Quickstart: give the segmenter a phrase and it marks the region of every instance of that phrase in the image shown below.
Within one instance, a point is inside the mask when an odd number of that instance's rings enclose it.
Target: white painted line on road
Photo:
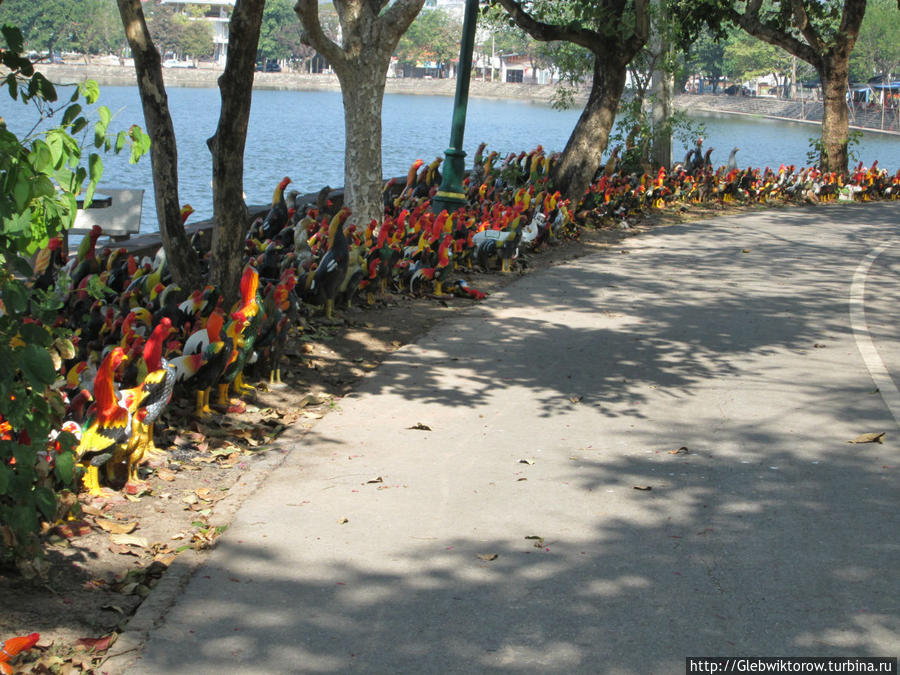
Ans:
[[[900,392],[895,384],[877,350],[868,329],[865,314],[865,287],[870,268],[879,255],[893,243],[889,241],[870,252],[858,266],[852,280],[849,302],[850,320],[856,343],[865,364],[883,400],[896,422],[900,425]]]

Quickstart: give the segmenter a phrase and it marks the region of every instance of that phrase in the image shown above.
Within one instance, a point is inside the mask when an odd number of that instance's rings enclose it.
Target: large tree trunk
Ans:
[[[651,163],[655,171],[660,167],[670,168],[672,162],[672,134],[670,126],[670,119],[672,115],[673,76],[660,67],[654,71],[653,78],[652,114],[651,116],[653,128],[653,142],[651,148]]]
[[[847,58],[836,64],[835,59],[827,59],[819,72],[824,94],[820,165],[821,170],[825,172],[843,172],[847,170],[849,161],[848,149],[849,133],[849,115],[847,102],[849,63]]]
[[[174,281],[187,291],[201,287],[202,281],[198,258],[187,237],[181,216],[178,191],[177,150],[174,130],[168,106],[159,53],[153,43],[145,22],[140,0],[117,0],[119,11],[134,60],[138,86],[148,134],[151,140],[150,152],[156,209],[163,245]]]
[[[354,68],[337,71],[341,86],[345,120],[345,138],[344,199],[353,211],[352,220],[362,226],[374,219],[380,222],[383,217],[382,176],[382,107],[385,84],[385,76],[372,77],[372,73],[361,69]]]
[[[220,116],[216,132],[207,142],[212,154],[214,225],[212,240],[210,282],[219,287],[228,307],[237,299],[243,264],[244,241],[249,225],[248,210],[243,198],[243,181],[244,153],[249,120],[256,55],[265,0],[237,0],[229,24],[229,47],[224,71],[218,80],[221,96]]]
[[[814,0],[788,0],[792,18],[789,30],[760,19],[761,0],[755,0],[747,3],[742,14],[732,7],[728,18],[750,34],[785,50],[815,67],[819,75],[824,92],[824,99],[820,163],[822,171],[846,172],[848,164],[849,117],[846,98],[849,87],[848,75],[850,58],[866,11],[866,0],[844,0],[840,23],[837,30],[820,33],[807,12],[805,2]]]
[[[425,0],[397,0],[389,5],[388,0],[342,0],[334,4],[341,26],[341,45],[337,44],[325,34],[319,20],[317,0],[297,0],[294,8],[304,28],[304,39],[329,61],[340,81],[345,113],[345,204],[351,208],[353,222],[364,224],[372,219],[381,220],[383,216],[382,196],[381,115],[386,74],[394,48],[423,5]]]
[[[593,82],[588,100],[553,173],[553,180],[557,189],[575,205],[579,202],[589,187],[601,163],[602,155],[606,148],[625,83],[627,63],[615,62],[607,57],[595,54]]]

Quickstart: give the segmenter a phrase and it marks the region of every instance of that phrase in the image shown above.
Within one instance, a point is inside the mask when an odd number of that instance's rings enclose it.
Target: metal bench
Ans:
[[[101,226],[104,235],[115,241],[127,240],[131,235],[140,233],[144,189],[113,189],[101,188],[95,195],[91,206],[86,209],[78,209],[74,224],[68,233],[83,235],[88,233],[94,225]]]

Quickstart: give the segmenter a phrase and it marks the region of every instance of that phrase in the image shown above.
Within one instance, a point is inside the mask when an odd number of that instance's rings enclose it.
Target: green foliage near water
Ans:
[[[99,151],[120,151],[130,146],[134,160],[146,151],[150,143],[138,126],[114,135],[109,128],[111,113],[104,106],[98,109],[99,119],[92,126],[83,112],[82,103],[95,104],[100,92],[95,82],[88,81],[79,86],[68,101],[57,106],[57,90],[24,56],[24,38],[18,27],[3,24],[0,62],[10,71],[2,81],[13,101],[36,106],[46,114],[59,115],[60,123],[44,131],[34,131],[20,138],[0,122],[0,294],[0,564],[16,563],[25,576],[41,575],[44,569],[40,534],[44,525],[59,520],[75,503],[70,491],[76,487],[75,435],[60,431],[66,409],[60,371],[63,361],[75,356],[70,334],[56,325],[69,288],[65,275],[56,283],[42,289],[33,282],[41,251],[46,252],[49,240],[73,226],[79,197],[88,205],[104,168]],[[89,144],[95,151],[83,152]]]

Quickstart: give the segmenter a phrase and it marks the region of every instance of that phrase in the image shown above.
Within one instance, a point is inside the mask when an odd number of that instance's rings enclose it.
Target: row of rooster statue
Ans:
[[[484,295],[460,279],[450,282],[456,269],[512,269],[520,249],[579,235],[576,221],[611,222],[675,202],[717,200],[826,199],[851,186],[854,198],[897,197],[900,173],[892,177],[876,168],[859,167],[850,177],[824,176],[812,169],[744,170],[712,167],[689,155],[691,166],[659,171],[654,177],[621,174],[612,160],[602,167],[584,200],[574,209],[552,189],[549,179],[553,158],[539,148],[498,161],[498,152],[485,153],[483,143],[467,180],[468,206],[453,212],[432,213],[431,200],[440,181],[440,158],[429,164],[417,159],[410,168],[405,186],[392,179],[384,187],[384,219],[380,222],[352,223],[349,208],[333,209],[327,198],[330,188],[323,188],[315,204],[301,204],[296,192],[284,193],[291,180],[285,177],[275,189],[270,210],[249,227],[239,301],[227,309],[215,287],[187,291],[172,283],[163,252],[139,262],[124,249],[96,251],[99,227],[83,240],[76,255],[66,258],[57,239],[36,258],[34,285],[48,289],[64,270],[72,281],[62,314],[76,335],[77,355],[64,365],[69,412],[64,428],[80,439],[76,456],[84,469],[84,486],[94,495],[102,494],[100,467],[105,467],[105,482],[113,485],[123,464],[127,467],[125,486],[139,484],[138,467],[154,451],[154,426],[178,385],[194,389],[196,416],[211,414],[210,393],[216,388],[216,405],[229,409],[230,394],[250,391],[243,381],[245,366],[256,361],[268,364],[270,386],[281,385],[280,360],[287,330],[318,305],[330,321],[337,303],[347,305],[360,293],[370,305],[391,289],[416,292],[428,285],[438,297],[446,292],[479,299]],[[192,243],[203,257],[207,252],[198,233]],[[104,299],[95,300],[88,288],[101,289]],[[181,213],[186,220],[192,209],[187,205]]]

